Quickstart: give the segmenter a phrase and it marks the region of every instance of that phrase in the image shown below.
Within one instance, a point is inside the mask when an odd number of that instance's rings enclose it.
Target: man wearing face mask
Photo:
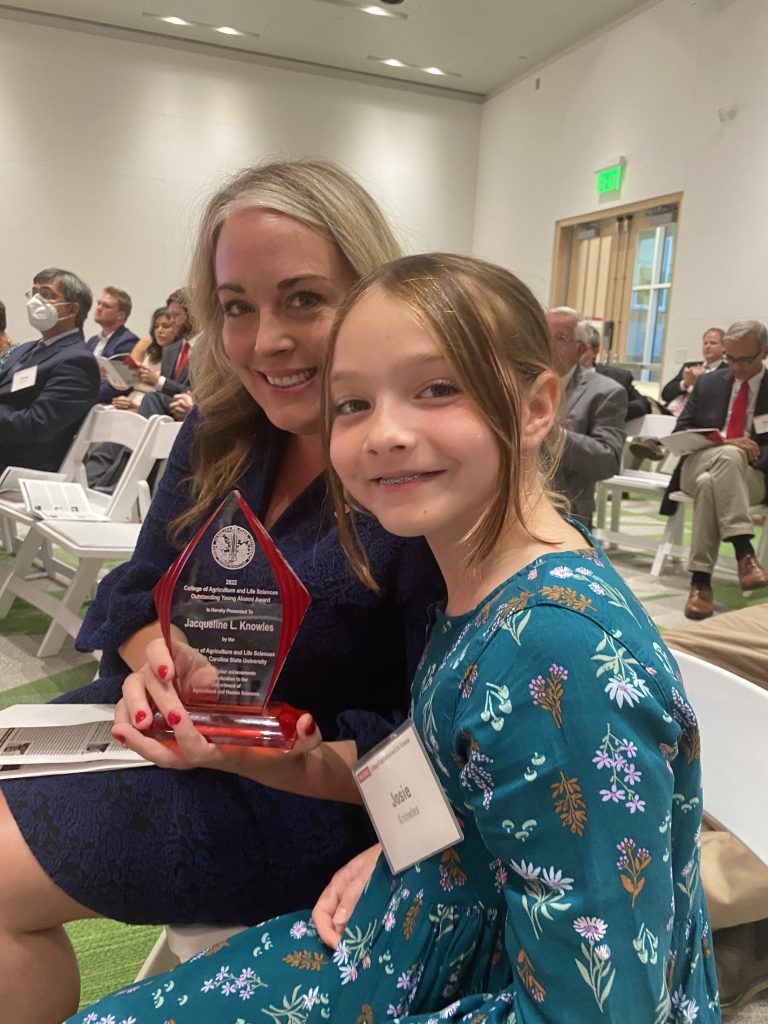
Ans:
[[[96,361],[86,346],[82,329],[92,304],[91,290],[75,274],[58,268],[48,268],[35,275],[32,289],[27,295],[27,313],[31,325],[39,330],[42,338],[18,345],[0,370],[0,471],[9,464],[50,471],[58,468],[85,415],[98,400],[100,377]]]

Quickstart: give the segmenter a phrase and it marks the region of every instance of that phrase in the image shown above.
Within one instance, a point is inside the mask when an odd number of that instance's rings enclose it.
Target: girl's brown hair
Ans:
[[[219,234],[226,219],[235,210],[261,208],[283,213],[309,226],[338,247],[358,278],[400,255],[400,249],[377,204],[361,185],[344,171],[330,163],[300,160],[275,162],[243,169],[210,199],[203,215],[190,270],[191,311],[201,331],[190,358],[196,404],[200,414],[190,451],[191,474],[188,481],[193,501],[169,526],[169,536],[176,542],[232,487],[253,453],[254,440],[264,413],[239,381],[224,352],[222,336],[223,316],[216,289],[215,254]]]
[[[519,279],[501,267],[469,257],[441,253],[404,257],[373,272],[350,291],[337,312],[330,338],[324,372],[322,409],[324,450],[328,464],[334,412],[330,394],[330,370],[338,332],[346,316],[364,295],[377,288],[406,304],[419,324],[432,334],[457,373],[468,397],[474,402],[496,440],[500,458],[497,494],[464,538],[468,565],[477,565],[487,558],[512,516],[526,526],[522,498],[524,481],[520,426],[523,405],[528,389],[544,371],[552,371],[551,341],[543,310],[529,289]],[[376,586],[355,529],[353,515],[345,514],[351,503],[337,474],[330,469],[330,489],[339,526],[339,537],[357,574],[371,586]],[[545,489],[552,481],[562,443],[562,430],[555,426],[537,452],[537,471]]]

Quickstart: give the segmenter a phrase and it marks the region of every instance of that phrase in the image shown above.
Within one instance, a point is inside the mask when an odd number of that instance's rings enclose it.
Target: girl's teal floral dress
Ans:
[[[648,617],[598,549],[543,556],[503,584],[481,606],[452,618],[437,611],[414,687],[414,717],[446,792],[463,824],[465,841],[393,878],[381,858],[335,953],[318,940],[308,912],[270,920],[170,973],[130,987],[72,1018],[72,1024],[299,1024],[331,1021],[348,1024],[470,1022],[474,1024],[609,1024],[710,1024],[720,1017],[710,931],[699,879],[701,798],[698,730],[673,661]]]

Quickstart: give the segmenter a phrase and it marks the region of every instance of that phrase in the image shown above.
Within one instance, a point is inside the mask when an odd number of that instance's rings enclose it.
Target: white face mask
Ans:
[[[28,319],[32,327],[39,329],[42,332],[48,331],[56,325],[61,318],[59,315],[56,306],[69,303],[48,303],[37,294],[35,294],[26,302]]]

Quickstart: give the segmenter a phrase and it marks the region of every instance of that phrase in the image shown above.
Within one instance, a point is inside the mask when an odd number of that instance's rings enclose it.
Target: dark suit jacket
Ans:
[[[189,374],[189,358],[178,375],[174,376],[175,366],[183,343],[182,339],[168,346],[162,352],[160,373],[165,379],[161,388],[144,396],[139,409],[140,414],[148,418],[154,414],[169,415],[171,401],[175,396],[191,389],[191,384]]]
[[[605,376],[587,372],[578,365],[566,395],[565,444],[556,477],[556,489],[569,497],[573,514],[588,522],[595,508],[594,494],[595,482],[613,476],[619,470],[626,433],[624,428],[627,404],[626,392],[616,382]]]
[[[82,330],[76,329],[63,336],[49,347],[39,350],[26,362],[25,357],[38,342],[34,341],[17,346],[0,373],[0,471],[9,464],[47,470],[57,470],[84,417],[97,400],[100,378],[97,363],[85,344]],[[11,392],[15,371],[37,365],[36,382],[30,387]]]
[[[725,423],[734,379],[729,369],[713,371],[698,378],[684,408],[675,425],[674,432],[681,430],[707,427],[721,431]],[[768,486],[768,431],[756,433],[753,425],[750,435],[760,447],[760,456],[749,465],[763,472]],[[672,515],[678,504],[669,500],[669,494],[680,489],[680,476],[684,455],[676,466],[661,505],[661,514]],[[764,371],[757,397],[754,412],[755,417],[768,413],[768,371]]]
[[[138,337],[123,324],[114,331],[101,354],[105,359],[120,354],[129,354],[138,339]],[[98,400],[102,404],[109,404],[115,396],[126,393],[117,390],[110,385],[108,381],[102,379]],[[99,335],[93,335],[86,343],[88,350],[93,353],[99,340]]]
[[[634,379],[632,373],[628,370],[601,363],[595,363],[595,371],[614,380],[622,386],[627,393],[628,399],[627,421],[641,417],[651,413],[651,407],[649,399],[640,393],[634,385]]]
[[[703,365],[703,360],[686,361],[680,369],[675,377],[665,384],[661,391],[661,401],[667,404],[671,402],[676,398],[683,393],[682,379],[684,370],[688,368]],[[727,368],[723,361],[720,368]]]

